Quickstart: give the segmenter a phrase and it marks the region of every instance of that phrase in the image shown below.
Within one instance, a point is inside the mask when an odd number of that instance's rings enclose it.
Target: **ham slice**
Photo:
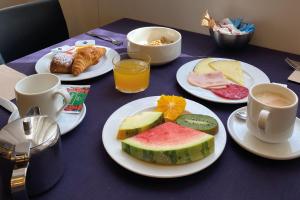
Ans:
[[[191,71],[188,77],[188,82],[192,85],[206,89],[217,88],[222,88],[229,84],[229,81],[225,79],[225,78],[222,72],[219,71],[213,72],[199,75]]]

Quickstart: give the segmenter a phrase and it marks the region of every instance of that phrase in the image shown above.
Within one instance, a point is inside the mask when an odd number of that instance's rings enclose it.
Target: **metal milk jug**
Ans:
[[[48,190],[56,184],[63,175],[63,162],[61,150],[60,130],[56,121],[51,118],[44,115],[40,115],[38,107],[33,107],[28,113],[26,117],[14,121],[6,125],[0,132],[0,200],[13,199],[21,199],[27,200],[31,196],[37,195]]]

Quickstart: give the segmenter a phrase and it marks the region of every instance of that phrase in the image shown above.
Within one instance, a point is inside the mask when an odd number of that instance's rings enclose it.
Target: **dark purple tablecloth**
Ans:
[[[299,85],[287,81],[288,76],[293,70],[283,61],[286,56],[300,60],[299,56],[273,50],[251,46],[241,51],[233,52],[218,49],[210,37],[185,31],[180,31],[183,37],[182,56],[176,60],[166,65],[152,68],[150,87],[144,92],[136,94],[123,94],[114,89],[112,72],[90,80],[76,82],[76,84],[91,84],[92,88],[86,102],[87,112],[85,119],[76,129],[62,137],[63,147],[63,155],[65,159],[65,173],[63,179],[51,190],[32,199],[41,200],[63,200],[136,199],[203,199],[208,200],[223,199],[238,200],[269,199],[273,200],[282,199],[300,199],[300,159],[285,161],[275,161],[262,158],[252,154],[239,147],[228,135],[228,141],[222,155],[213,165],[202,171],[190,176],[173,179],[157,179],[140,176],[128,171],[121,167],[110,158],[103,147],[101,136],[103,126],[109,116],[119,107],[133,100],[148,96],[167,94],[180,95],[205,105],[216,113],[225,125],[228,117],[233,110],[245,105],[227,105],[208,102],[192,96],[179,87],[176,81],[176,72],[180,65],[197,58],[193,56],[211,56],[237,59],[251,64],[259,68],[267,74],[272,81],[286,84],[299,95]],[[118,47],[104,41],[96,40],[97,44],[113,48],[120,52],[126,52],[126,35],[130,30],[150,24],[127,19],[123,19],[95,30],[97,32],[112,36],[125,42],[123,46]],[[43,54],[50,52],[48,48],[7,64],[15,69],[29,75],[35,73],[34,68],[35,63]],[[72,45],[78,39],[95,39],[83,34],[75,37],[55,46],[66,44]],[[4,126],[9,115],[5,111],[0,109],[0,127]]]

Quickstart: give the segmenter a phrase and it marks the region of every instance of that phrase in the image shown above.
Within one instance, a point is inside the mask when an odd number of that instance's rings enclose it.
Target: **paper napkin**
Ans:
[[[288,78],[288,80],[298,83],[300,83],[300,71],[297,71],[297,70],[293,72]]]
[[[5,65],[0,65],[0,97],[10,100],[14,99],[15,97],[14,89],[15,85],[19,80],[20,80],[27,76]]]

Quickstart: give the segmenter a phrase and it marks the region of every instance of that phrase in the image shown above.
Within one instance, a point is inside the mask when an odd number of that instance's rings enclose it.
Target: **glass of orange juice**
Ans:
[[[113,58],[113,62],[114,66],[113,70],[114,76],[115,85],[116,89],[122,92],[127,93],[135,93],[143,91],[148,88],[150,79],[150,56],[146,54],[140,53],[120,53],[120,60],[118,56]]]

